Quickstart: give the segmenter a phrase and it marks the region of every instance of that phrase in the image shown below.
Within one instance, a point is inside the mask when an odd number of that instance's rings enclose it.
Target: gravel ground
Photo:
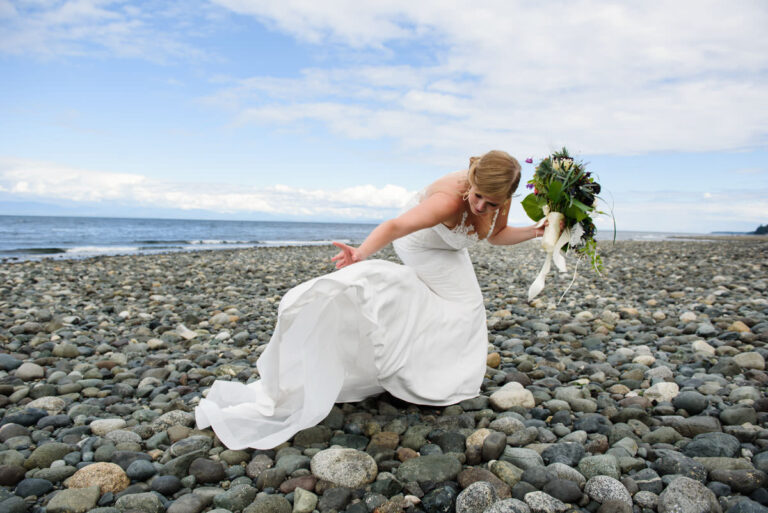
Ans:
[[[192,410],[215,379],[257,380],[255,363],[270,337],[280,297],[293,285],[331,270],[332,247],[292,247],[12,263],[0,265],[0,512],[14,512],[279,513],[343,512],[378,513],[663,512],[768,512],[768,375],[764,369],[768,351],[768,241],[764,238],[708,241],[620,242],[600,246],[606,265],[600,277],[582,266],[570,291],[558,302],[574,275],[550,275],[545,292],[530,305],[524,297],[544,258],[535,241],[504,249],[481,244],[471,252],[486,301],[489,331],[488,366],[481,396],[447,408],[419,407],[384,394],[359,403],[338,405],[319,426],[303,431],[273,451],[227,451],[210,430],[196,431]],[[378,256],[397,260],[389,248]]]

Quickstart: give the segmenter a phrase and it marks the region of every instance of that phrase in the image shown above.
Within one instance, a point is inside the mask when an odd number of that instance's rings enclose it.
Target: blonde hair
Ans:
[[[470,186],[474,186],[484,196],[509,199],[518,187],[521,175],[521,166],[517,160],[504,151],[493,150],[479,157],[471,157],[468,174],[468,179]]]

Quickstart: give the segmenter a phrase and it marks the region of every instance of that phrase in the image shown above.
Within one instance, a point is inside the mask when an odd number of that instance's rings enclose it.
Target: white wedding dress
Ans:
[[[466,215],[454,230],[441,225],[415,232],[393,242],[394,248],[405,265],[379,260],[366,260],[303,283],[288,291],[279,305],[277,322],[271,341],[257,362],[260,380],[247,384],[217,380],[195,411],[197,426],[201,429],[211,426],[221,441],[231,449],[253,448],[268,449],[286,441],[300,430],[316,425],[325,418],[336,402],[353,402],[386,391],[398,398],[415,404],[444,406],[477,396],[484,376],[488,341],[483,299],[467,249],[479,239],[465,224]]]

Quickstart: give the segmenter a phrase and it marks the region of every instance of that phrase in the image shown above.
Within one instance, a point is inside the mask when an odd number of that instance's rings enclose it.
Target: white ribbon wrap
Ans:
[[[581,238],[583,234],[583,229],[580,223],[576,223],[572,228],[567,228],[563,230],[556,242],[551,248],[547,245],[544,246],[547,252],[544,264],[536,278],[529,288],[528,295],[528,302],[534,298],[543,290],[545,283],[545,278],[551,268],[552,262],[560,272],[566,272],[565,253],[561,250],[565,244],[570,243],[570,246],[575,246]],[[550,214],[545,206],[545,211],[546,217],[539,222],[538,226],[541,226]]]

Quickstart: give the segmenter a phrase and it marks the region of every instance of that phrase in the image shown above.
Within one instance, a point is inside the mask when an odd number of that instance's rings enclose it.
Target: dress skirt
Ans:
[[[316,425],[326,417],[336,402],[354,402],[385,391],[414,404],[444,406],[477,396],[484,376],[487,347],[486,317],[481,293],[466,248],[453,249],[428,229],[396,241],[395,248],[404,265],[381,260],[367,260],[303,283],[288,291],[280,302],[277,323],[271,340],[257,362],[260,380],[247,384],[217,380],[195,410],[197,426],[202,429],[211,426],[224,445],[231,449],[253,448],[268,449],[283,443],[300,430]]]

